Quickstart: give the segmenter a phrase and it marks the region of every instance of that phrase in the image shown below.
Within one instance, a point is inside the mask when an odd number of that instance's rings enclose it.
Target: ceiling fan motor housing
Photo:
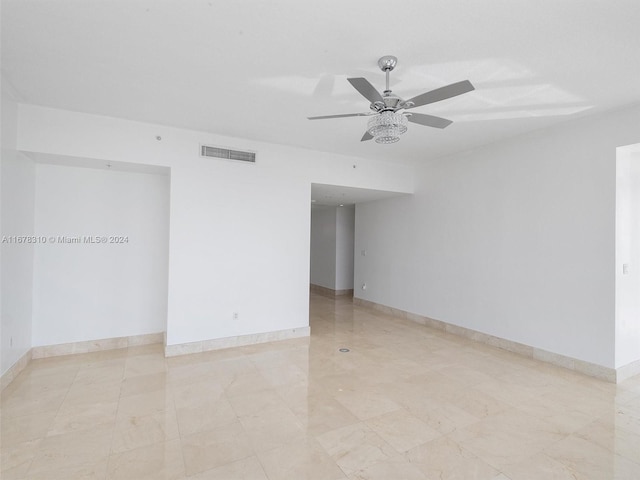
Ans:
[[[387,72],[393,70],[397,64],[397,58],[394,56],[387,55],[382,57],[378,60],[378,65],[383,72]]]

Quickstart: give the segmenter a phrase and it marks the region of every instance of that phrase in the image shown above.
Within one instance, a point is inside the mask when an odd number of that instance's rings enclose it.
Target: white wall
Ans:
[[[35,234],[50,239],[35,247],[34,278],[33,345],[38,346],[153,333],[165,331],[167,312],[169,190],[169,176],[90,168],[36,164]],[[126,237],[126,243],[84,243],[85,236],[95,241],[95,237]],[[81,243],[63,243],[60,237],[81,238]]]
[[[616,147],[639,141],[640,110],[638,106],[596,117],[588,117],[426,164],[418,172],[415,196],[358,205],[356,223],[356,251],[367,249],[367,256],[356,256],[356,286],[366,282],[368,290],[355,289],[358,297],[610,368],[615,365],[615,227]]]
[[[336,291],[336,232],[337,226],[336,219],[337,211],[336,207],[326,206],[311,206],[310,270],[310,283],[316,285],[331,289]]]
[[[4,243],[0,245],[1,269],[0,375],[4,373],[22,356],[31,348],[32,302],[33,244]],[[1,181],[1,236],[26,236],[33,235],[34,227],[34,200],[35,168],[32,161],[16,151],[17,125],[17,105],[2,81],[1,167],[0,171]]]
[[[180,129],[40,107],[20,105],[18,147],[25,151],[171,167],[169,277],[167,341],[168,345],[247,334],[289,329],[308,325],[308,314],[310,239],[310,196],[311,182],[407,193],[413,192],[412,169],[391,164]],[[198,158],[200,143],[257,151],[257,163],[252,165],[229,161]],[[233,320],[233,312],[238,312],[238,320]]]
[[[335,290],[346,290],[353,289],[354,275],[354,248],[355,226],[355,206],[346,206],[337,208],[336,213],[336,254],[335,261],[336,269]]]
[[[616,219],[616,368],[640,360],[640,144],[632,147],[618,149],[617,168]],[[624,263],[628,266],[627,274],[622,271]]]

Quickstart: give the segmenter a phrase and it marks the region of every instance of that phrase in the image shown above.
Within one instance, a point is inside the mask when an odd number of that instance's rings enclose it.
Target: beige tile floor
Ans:
[[[335,300],[313,294],[311,298],[311,338],[164,359],[161,346],[149,346],[34,361],[1,395],[1,479],[260,480],[367,480],[484,479],[491,480],[612,479],[640,479],[640,376],[616,386],[358,307],[345,298]]]

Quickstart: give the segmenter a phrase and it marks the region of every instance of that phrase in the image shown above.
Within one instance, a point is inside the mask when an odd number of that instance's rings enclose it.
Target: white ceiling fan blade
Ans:
[[[367,130],[362,137],[361,140],[361,142],[370,140],[374,138]]]
[[[475,90],[475,87],[467,80],[462,81],[433,90],[414,97],[406,101],[406,103],[412,102],[414,105],[406,108],[413,108],[424,105],[440,101]]]
[[[379,102],[383,102],[382,96],[368,80],[362,77],[356,78],[349,78],[347,79],[355,89],[372,103]]]
[[[453,123],[452,121],[447,119],[435,116],[425,114],[415,113],[412,112],[411,114],[407,114],[407,118],[409,122],[431,127],[440,128],[444,128]]]
[[[324,119],[341,118],[350,117],[365,116],[369,116],[373,114],[367,113],[355,113],[353,114],[346,114],[328,115],[322,116],[306,117],[310,120]]]

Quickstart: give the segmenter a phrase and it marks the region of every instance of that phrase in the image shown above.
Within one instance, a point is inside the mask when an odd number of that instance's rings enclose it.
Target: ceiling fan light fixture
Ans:
[[[399,112],[386,111],[371,117],[368,122],[368,133],[375,138],[376,143],[385,144],[395,143],[400,140],[399,136],[403,134],[407,131],[407,117]]]

